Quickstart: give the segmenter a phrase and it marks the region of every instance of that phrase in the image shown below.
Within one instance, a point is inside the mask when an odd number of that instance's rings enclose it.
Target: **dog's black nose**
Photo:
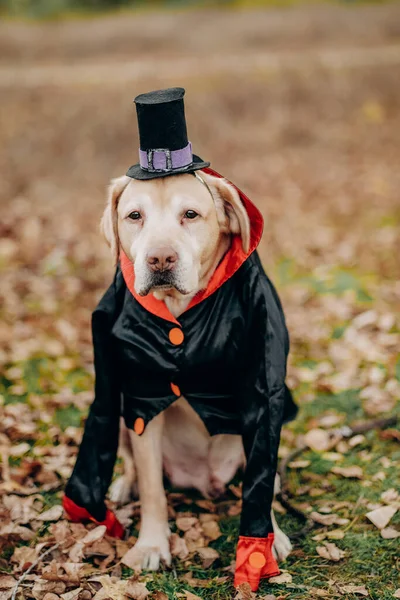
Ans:
[[[147,262],[151,270],[155,272],[157,271],[161,272],[169,270],[172,270],[178,258],[177,253],[170,247],[159,247],[150,249],[147,255]]]

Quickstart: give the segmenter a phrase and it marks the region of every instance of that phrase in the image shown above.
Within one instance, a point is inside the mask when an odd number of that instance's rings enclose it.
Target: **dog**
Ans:
[[[199,291],[205,289],[217,267],[230,247],[233,235],[239,235],[245,252],[250,248],[250,226],[249,217],[235,188],[224,179],[199,171],[195,177],[191,174],[141,181],[124,176],[112,181],[106,207],[101,222],[101,229],[117,262],[121,248],[134,266],[135,276],[135,291],[140,296],[152,295],[165,304],[176,319],[182,314]],[[118,504],[125,504],[138,495],[141,506],[141,527],[132,558],[142,569],[158,570],[161,562],[171,565],[166,495],[162,479],[165,474],[173,486],[183,489],[196,488],[207,498],[216,498],[224,493],[226,486],[246,462],[240,435],[210,435],[200,417],[182,396],[149,423],[141,436],[121,423],[119,450],[124,462],[124,473],[112,485],[109,498]],[[285,560],[292,548],[288,536],[280,529],[272,512],[271,516],[275,535],[273,550],[275,557],[281,561]],[[279,476],[275,477],[275,493],[279,491]]]
[[[111,498],[118,503],[128,502],[135,491],[141,500],[141,523],[138,541],[130,553],[134,565],[139,569],[157,570],[161,562],[170,565],[169,532],[163,474],[178,488],[195,488],[208,498],[218,498],[239,469],[243,469],[242,506],[234,582],[235,587],[246,581],[255,592],[261,579],[279,574],[277,559],[284,560],[292,548],[289,539],[278,527],[272,511],[273,495],[279,485],[276,475],[281,425],[295,416],[297,408],[285,382],[289,340],[282,306],[256,252],[263,230],[263,216],[247,196],[192,152],[192,143],[188,140],[183,100],[184,88],[172,88],[139,95],[135,99],[140,137],[139,162],[111,184],[101,226],[116,262],[115,278],[92,314],[95,376],[95,394],[73,472],[67,484],[63,504],[69,519],[105,524],[108,534],[122,538],[124,529],[105,501],[119,447],[124,460],[124,475],[111,488]]]

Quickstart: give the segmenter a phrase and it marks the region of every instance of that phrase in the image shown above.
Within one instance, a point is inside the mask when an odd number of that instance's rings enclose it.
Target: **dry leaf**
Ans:
[[[326,590],[325,590],[318,588],[317,588],[312,587],[308,589],[309,594],[312,594],[311,598],[318,597],[329,597],[332,595]]]
[[[269,577],[268,582],[272,584],[284,584],[291,583],[292,581],[292,577],[290,573],[286,571],[282,570],[281,569],[281,574],[270,578]]]
[[[367,513],[366,516],[378,529],[384,529],[388,524],[397,511],[397,508],[393,506],[384,506],[382,507]]]
[[[202,567],[205,569],[209,568],[213,563],[215,560],[219,558],[219,554],[214,548],[208,547],[203,547],[205,548],[200,548],[197,550],[197,554],[199,555],[201,559]]]
[[[365,442],[365,436],[361,434],[359,434],[352,437],[348,440],[348,444],[350,448],[353,448]]]
[[[256,594],[252,591],[249,583],[246,582],[241,584],[236,588],[236,593],[234,599],[235,600],[255,600],[256,598]]]
[[[333,543],[325,542],[323,546],[317,546],[316,550],[319,555],[323,558],[336,562],[341,560],[345,556],[345,552],[340,549]]]
[[[304,440],[308,447],[315,451],[324,451],[328,450],[331,446],[330,442],[331,438],[330,434],[326,430],[315,428],[307,432],[304,437]]]
[[[54,506],[50,509],[34,517],[38,520],[46,522],[54,521],[58,521],[63,515],[63,508],[61,505],[58,505]]]
[[[311,461],[309,460],[299,460],[295,461],[291,461],[288,465],[290,468],[295,469],[300,469],[308,467],[311,463]]]
[[[216,520],[208,520],[204,522],[201,521],[201,527],[205,536],[210,540],[213,541],[217,540],[222,534],[220,530],[219,525]]]
[[[326,514],[326,515],[313,511],[310,515],[311,519],[318,523],[327,526],[334,525],[344,525],[349,523],[349,519],[342,518],[335,514]]]
[[[88,545],[100,540],[103,538],[107,530],[106,526],[102,525],[100,525],[89,531],[85,537],[80,540],[81,544]]]
[[[128,580],[125,592],[126,596],[135,600],[144,600],[150,593],[145,584],[134,579]]]
[[[203,600],[198,596],[189,591],[185,590],[184,589],[183,593],[178,593],[175,595],[179,598],[184,598],[187,600]]]
[[[176,556],[182,560],[186,559],[189,555],[189,551],[185,539],[180,537],[177,533],[171,534],[169,539],[171,555]]]
[[[6,589],[10,589],[14,587],[16,583],[16,579],[10,575],[5,575],[1,574],[0,577],[0,589],[2,590]]]
[[[343,586],[340,586],[340,590],[343,592],[351,594],[366,596],[369,596],[369,593],[365,586],[347,585]]]
[[[337,529],[336,530],[328,531],[326,534],[327,538],[339,540],[344,538],[345,536],[345,534],[343,530]]]
[[[198,519],[195,517],[178,517],[176,520],[176,525],[180,530],[185,532],[189,530],[198,523]]]
[[[400,588],[396,590],[393,595],[394,598],[400,598]]]
[[[79,595],[82,590],[83,589],[79,587],[65,593],[61,594],[61,598],[64,600],[74,600],[76,597],[77,599]]]
[[[400,537],[400,532],[392,527],[387,527],[389,528],[384,528],[380,531],[382,539],[396,539]]]
[[[157,591],[151,594],[151,600],[169,600],[167,595],[163,592],[159,591]]]
[[[343,467],[333,467],[331,470],[332,473],[342,476],[346,478],[353,478],[362,479],[364,475],[362,470],[360,466],[354,465],[355,466]]]
[[[54,581],[47,581],[43,579],[39,578],[36,579],[31,592],[33,596],[36,600],[42,600],[45,594],[49,592],[55,594],[60,595],[65,592],[66,586],[64,582],[60,581],[52,582]]]
[[[26,546],[16,547],[13,554],[11,558],[11,562],[18,563],[18,570],[24,570],[31,564],[35,561],[37,556],[37,552],[35,548],[33,548]]]
[[[382,493],[381,496],[382,501],[386,503],[387,504],[398,504],[400,500],[400,496],[398,492],[393,488],[391,488]]]

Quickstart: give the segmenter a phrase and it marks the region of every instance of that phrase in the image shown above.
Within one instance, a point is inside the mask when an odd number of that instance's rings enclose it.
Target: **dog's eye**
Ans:
[[[198,213],[196,211],[192,210],[187,210],[184,216],[189,219],[195,219],[198,215]]]
[[[141,218],[141,214],[137,211],[133,211],[127,216],[132,220],[137,220]]]

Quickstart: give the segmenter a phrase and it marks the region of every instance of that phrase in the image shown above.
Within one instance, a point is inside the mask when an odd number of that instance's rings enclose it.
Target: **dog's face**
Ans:
[[[102,221],[102,228],[117,261],[120,246],[135,266],[135,291],[142,296],[158,290],[174,290],[183,295],[197,292],[205,270],[212,262],[223,236],[232,233],[241,233],[244,250],[248,251],[250,230],[248,216],[235,189],[225,181],[201,172],[201,177],[207,186],[191,174],[178,175],[144,181],[123,177],[112,182],[108,202]]]

